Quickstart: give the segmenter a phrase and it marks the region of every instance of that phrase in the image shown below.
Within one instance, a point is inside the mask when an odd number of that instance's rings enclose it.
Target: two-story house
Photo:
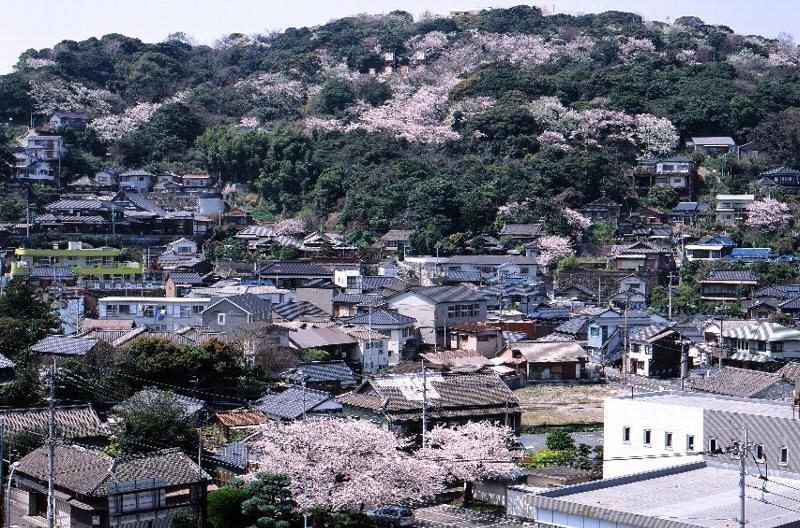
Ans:
[[[455,255],[438,264],[441,274],[445,276],[452,272],[477,272],[480,276],[488,278],[501,278],[505,275],[521,276],[527,279],[537,279],[537,258],[533,255]]]
[[[431,286],[414,288],[397,294],[387,299],[387,304],[391,309],[416,320],[416,327],[424,343],[440,347],[446,342],[447,328],[460,323],[473,323],[486,320],[487,299],[483,295],[465,286]]]
[[[621,204],[620,204],[604,196],[583,206],[579,211],[582,215],[590,219],[593,224],[601,223],[616,228],[620,219]]]
[[[121,189],[130,190],[142,193],[149,191],[153,188],[156,179],[154,175],[144,170],[133,170],[121,173],[118,177],[118,184]]]
[[[56,135],[46,135],[38,133],[35,129],[31,129],[24,135],[20,141],[21,146],[30,154],[37,159],[50,162],[58,161],[62,159],[66,153],[66,150],[62,136]]]
[[[187,191],[198,190],[202,190],[212,186],[213,184],[213,178],[207,174],[185,174],[179,177],[180,179],[183,190]]]
[[[411,317],[402,314],[396,311],[383,308],[377,308],[340,321],[343,325],[369,329],[381,333],[387,340],[387,357],[389,366],[396,366],[403,358],[403,352],[409,340],[414,340],[416,335],[415,326],[416,320]]]
[[[729,255],[736,245],[727,235],[714,235],[700,240],[698,243],[685,245],[686,259],[690,261],[715,261],[720,260]]]
[[[753,289],[758,283],[758,276],[751,270],[712,270],[706,278],[699,281],[700,285],[700,295],[702,300],[717,301],[739,301],[750,298]]]
[[[662,324],[650,326],[635,333],[630,337],[628,353],[626,358],[629,363],[628,372],[639,376],[648,377],[675,378],[688,375],[692,360],[689,356],[689,349],[690,341],[686,339],[676,330],[672,324]]]
[[[587,349],[594,362],[605,364],[609,363],[616,359],[621,358],[624,349],[626,330],[629,337],[639,331],[656,324],[666,324],[667,320],[660,316],[641,310],[609,309],[600,309],[577,317],[573,320],[586,319],[586,341]]]
[[[730,137],[720,136],[693,136],[685,142],[687,150],[692,150],[699,153],[711,155],[717,155],[729,153],[734,153],[736,150],[736,144],[734,139]]]
[[[269,322],[271,318],[271,302],[251,293],[240,294],[242,295],[226,296],[212,301],[201,313],[203,325],[217,331],[229,332],[233,329],[242,328],[257,322]]]
[[[414,232],[413,230],[390,230],[381,236],[378,242],[381,249],[388,252],[394,252],[403,251],[410,245],[410,239]]]
[[[745,220],[746,216],[746,207],[750,204],[755,201],[755,195],[751,194],[740,194],[736,195],[730,194],[718,194],[716,197],[717,204],[716,209],[716,221],[725,224],[731,225]]]
[[[635,192],[640,196],[646,196],[650,189],[656,186],[669,186],[677,192],[680,198],[691,199],[695,182],[695,166],[691,159],[682,155],[674,155],[669,157],[659,158],[652,158],[641,162],[632,174],[632,182]]]
[[[211,299],[203,297],[135,297],[114,296],[100,298],[98,302],[99,319],[131,320],[138,326],[146,326],[157,329],[175,330],[188,326],[199,326],[203,324],[202,312],[209,306]]]
[[[646,308],[647,300],[647,282],[642,278],[636,274],[630,274],[618,280],[618,291],[610,299],[611,303],[618,308],[638,309],[642,309]]]
[[[757,183],[761,186],[765,187],[778,188],[788,193],[795,194],[800,192],[800,170],[782,166],[767,171],[761,174],[762,178]]]
[[[615,248],[612,262],[614,269],[635,272],[654,272],[665,273],[673,270],[675,265],[672,251],[668,248],[652,242],[644,241],[637,241],[635,243]]]
[[[710,208],[710,204],[702,202],[690,201],[681,201],[667,215],[669,219],[670,223],[695,226],[709,215]]]
[[[723,347],[732,352],[729,356],[730,360],[751,363],[779,362],[791,359],[800,359],[800,330],[790,327],[770,322],[762,322],[760,323],[723,331]]]
[[[71,112],[57,111],[53,113],[48,121],[49,128],[55,130],[61,127],[65,127],[77,131],[83,130],[84,129],[89,118],[88,114],[80,112]]]
[[[518,244],[526,245],[534,242],[544,235],[544,231],[541,223],[526,223],[522,224],[508,223],[503,225],[499,234],[499,238],[509,238],[513,243]]]

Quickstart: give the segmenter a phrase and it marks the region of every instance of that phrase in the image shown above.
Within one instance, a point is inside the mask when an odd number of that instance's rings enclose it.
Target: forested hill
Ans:
[[[669,153],[690,135],[730,135],[741,142],[757,136],[776,163],[797,163],[796,106],[800,106],[800,50],[788,40],[737,35],[730,29],[685,16],[670,24],[644,21],[635,14],[617,12],[580,16],[542,16],[536,8],[520,7],[484,11],[471,17],[414,19],[405,12],[344,18],[316,27],[252,36],[231,34],[211,46],[193,44],[190,37],[177,33],[161,43],[149,44],[117,34],[25,52],[11,74],[0,77],[0,120],[24,126],[32,111],[39,122],[54,110],[88,111],[92,118],[85,134],[66,134],[70,152],[62,167],[68,179],[110,165],[182,172],[209,171],[226,182],[252,182],[261,202],[250,204],[264,217],[302,214],[360,237],[394,227],[416,228],[430,242],[452,234],[465,237],[493,230],[499,209],[515,203],[531,203],[514,214],[538,218],[565,203],[575,208],[603,194],[621,201],[628,191],[624,174],[642,157]],[[742,169],[756,173],[761,167]]]

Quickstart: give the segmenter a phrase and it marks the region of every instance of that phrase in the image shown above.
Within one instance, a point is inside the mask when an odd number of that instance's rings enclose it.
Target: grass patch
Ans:
[[[522,433],[529,434],[546,434],[557,430],[571,433],[592,432],[603,431],[603,422],[590,422],[588,423],[573,423],[554,425],[543,424],[532,426],[523,426],[521,429]]]

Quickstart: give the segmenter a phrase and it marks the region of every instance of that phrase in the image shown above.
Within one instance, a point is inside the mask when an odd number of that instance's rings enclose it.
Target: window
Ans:
[[[109,317],[113,317],[118,315],[119,313],[119,305],[107,305],[106,308],[106,316]]]
[[[710,453],[714,453],[718,451],[717,439],[712,437],[708,440],[709,450]]]
[[[782,465],[788,465],[788,447],[784,446],[780,448],[779,464]]]
[[[762,444],[757,444],[755,447],[755,457],[757,461],[762,462],[765,460],[764,448]]]
[[[226,314],[224,313],[218,313],[217,316],[217,324],[221,326],[224,326],[225,324]]]
[[[192,308],[192,313],[196,315],[196,314],[200,314],[202,312],[204,307],[201,305],[193,305]]]
[[[477,341],[482,342],[488,342],[489,340],[489,336],[484,335],[481,335],[477,336]]]
[[[521,273],[526,275],[529,274],[529,268],[527,267],[524,267],[520,268],[520,270]]]
[[[180,313],[180,317],[183,318],[187,318],[191,317],[192,313],[191,306],[181,306],[179,307]]]
[[[673,436],[672,432],[665,432],[664,441],[664,447],[667,449],[672,449],[673,445]]]
[[[652,434],[651,430],[647,429],[645,429],[643,433],[643,443],[646,447],[651,445],[651,438]]]
[[[764,341],[757,341],[757,350],[760,351],[765,351],[766,349],[766,342]]]
[[[631,438],[630,437],[631,430],[630,427],[625,426],[624,428],[623,426],[622,437],[622,441],[625,443],[630,443]]]
[[[599,337],[600,333],[600,328],[595,326],[591,326],[589,330],[590,330],[590,336],[593,337]]]
[[[694,451],[694,446],[695,440],[694,435],[687,435],[687,439],[686,446],[687,451]]]
[[[143,308],[143,316],[146,317],[154,317],[155,315],[155,306],[151,305],[144,305]]]
[[[782,342],[774,342],[772,343],[771,344],[771,351],[774,353],[782,353],[784,346],[783,348],[784,343]]]

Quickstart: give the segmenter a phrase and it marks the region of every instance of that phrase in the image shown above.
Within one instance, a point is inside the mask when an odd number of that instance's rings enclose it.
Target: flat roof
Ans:
[[[100,302],[111,302],[134,303],[140,302],[151,303],[177,303],[200,304],[208,303],[212,300],[207,297],[143,297],[133,296],[129,297],[121,296],[113,296],[111,297],[104,297],[99,299]]]
[[[632,401],[699,408],[704,410],[728,412],[792,419],[792,403],[768,400],[732,397],[713,394],[675,391],[663,391],[636,395]],[[610,399],[625,400],[631,400],[630,397],[619,396]]]
[[[701,462],[579,485],[544,492],[531,498],[537,509],[537,522],[548,523],[548,515],[542,509],[609,521],[646,528],[674,528],[692,526],[711,528],[734,528],[738,526],[739,504],[739,473],[735,466],[724,467]],[[746,484],[753,487],[746,490],[746,506],[747,524],[749,528],[771,528],[798,523],[797,502],[800,498],[800,481],[770,476],[770,481],[762,481],[756,476],[747,476]],[[749,464],[748,473],[757,473],[756,469]]]

